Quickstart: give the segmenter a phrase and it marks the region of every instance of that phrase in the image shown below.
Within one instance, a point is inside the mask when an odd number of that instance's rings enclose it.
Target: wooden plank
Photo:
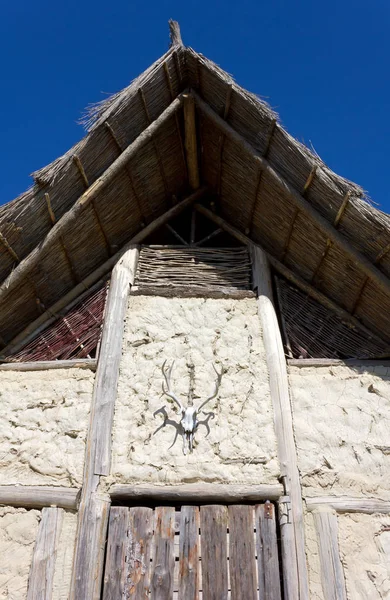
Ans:
[[[243,597],[247,600],[256,600],[257,596],[257,587],[254,534],[254,512],[252,506],[244,505],[232,505],[228,507],[229,521],[229,563],[231,594],[231,600],[242,600]]]
[[[46,361],[24,362],[13,362],[0,364],[0,371],[20,371],[24,372],[31,371],[37,371],[70,368],[76,368],[96,370],[97,360],[93,358],[89,359],[76,359],[62,360]]]
[[[226,600],[228,595],[227,547],[228,512],[226,506],[216,505],[206,505],[200,507],[201,541],[202,569],[202,584],[203,600]]]
[[[2,349],[1,360],[8,354],[14,353],[21,349],[25,344],[58,318],[59,311],[66,311],[80,301],[80,297],[89,294],[95,284],[100,285],[100,280],[106,276],[125,253],[136,244],[138,244],[145,240],[149,235],[158,229],[163,225],[178,215],[202,197],[206,193],[207,188],[203,186],[151,222],[128,241],[116,254],[109,258],[82,281],[31,323]]]
[[[279,564],[277,540],[275,513],[274,505],[269,502],[255,506],[256,539],[257,549],[259,596],[259,600],[281,600],[281,593]]]
[[[37,538],[34,550],[28,585],[27,600],[52,600],[53,581],[57,548],[62,525],[63,513],[62,509],[50,507],[42,509],[42,517],[39,525]]]
[[[304,499],[309,510],[314,510],[324,505],[340,513],[347,512],[355,512],[368,514],[381,513],[390,513],[390,501],[386,501],[373,498],[358,498],[342,496],[343,497],[325,496],[321,496],[317,497],[309,497]]]
[[[0,504],[18,507],[33,508],[42,508],[48,506],[55,506],[61,508],[73,510],[77,509],[80,490],[77,488],[68,488],[56,486],[32,486],[10,485],[0,485]]]
[[[282,484],[268,485],[213,484],[203,483],[196,483],[192,484],[170,485],[163,485],[143,484],[139,485],[125,484],[117,484],[112,486],[109,491],[111,498],[117,502],[135,500],[138,502],[145,500],[160,502],[175,502],[180,503],[199,502],[200,497],[203,503],[219,502],[223,503],[260,502],[267,499],[272,500],[277,500],[283,493],[283,488]]]
[[[338,533],[337,514],[330,509],[312,511],[314,520],[317,536],[321,569],[321,579],[324,596],[324,600],[347,600],[344,573],[339,554],[338,541]]]
[[[128,542],[128,538],[127,534],[129,525],[129,508],[125,507],[112,507],[110,511],[108,536],[105,566],[103,600],[114,600],[121,599],[123,596],[126,573],[126,555]]]
[[[258,312],[263,328],[263,337],[268,367],[271,398],[274,409],[274,420],[282,478],[284,479],[285,487],[290,496],[291,508],[291,519],[283,526],[292,530],[291,535],[285,537],[283,541],[289,540],[290,546],[285,553],[286,559],[283,563],[285,587],[290,586],[285,592],[286,597],[298,600],[308,600],[309,596],[304,533],[302,497],[293,429],[292,413],[289,392],[287,369],[278,320],[273,302],[272,283],[272,278],[267,258],[265,254],[260,248],[252,246],[251,250],[253,270],[253,285],[258,294]]]
[[[153,572],[151,580],[151,600],[167,600],[171,599],[173,595],[174,579],[174,562],[175,564],[174,549],[175,519],[175,509],[172,507],[156,507],[155,512],[154,554],[152,568]]]
[[[122,354],[122,342],[125,316],[130,288],[134,282],[139,253],[138,246],[128,250],[113,270],[106,306],[99,361],[94,387],[94,427],[93,431],[95,450],[94,473],[101,475],[110,475],[111,458],[112,426],[119,373],[119,365]]]
[[[179,546],[179,598],[186,600],[198,600],[199,584],[199,575],[198,571],[199,563],[199,537],[200,519],[199,508],[192,506],[181,506],[181,512]]]
[[[132,507],[130,510],[130,519],[127,554],[127,572],[125,580],[125,594],[124,598],[131,598],[131,600],[143,600],[149,597],[151,577],[151,564],[152,544],[154,521],[154,513],[153,509],[145,507]]]
[[[78,528],[76,538],[76,543],[70,595],[69,600],[80,600],[81,598],[91,600],[100,600],[106,540],[110,503],[108,499],[100,497],[94,493],[89,495],[86,501],[81,503],[78,514]]]
[[[211,286],[203,285],[198,287],[177,285],[171,286],[159,286],[151,287],[143,285],[135,287],[132,291],[132,295],[169,297],[182,298],[200,297],[211,298],[226,298],[239,299],[254,298],[255,296],[252,290],[245,290],[233,288]]]
[[[312,219],[322,232],[346,254],[353,263],[373,281],[374,281],[379,288],[387,294],[390,292],[390,279],[383,273],[362,253],[358,250],[324,217],[289,183],[273,169],[267,160],[248,142],[209,106],[196,92],[192,91],[194,97],[197,105],[201,110],[222,132],[256,160],[264,171],[282,188],[297,208]]]
[[[377,366],[385,366],[390,368],[390,361],[385,359],[378,360],[372,359],[344,359],[346,360],[338,359],[289,359],[286,363],[290,366],[302,368],[309,367],[318,367],[341,366],[350,366],[370,368]]]

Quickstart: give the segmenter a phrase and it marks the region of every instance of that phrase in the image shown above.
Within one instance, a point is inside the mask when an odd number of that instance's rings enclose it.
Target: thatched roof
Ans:
[[[73,289],[82,291],[111,267],[114,256],[150,222],[162,215],[192,192],[184,136],[183,94],[186,90],[195,97],[200,183],[209,190],[201,201],[205,206],[212,197],[218,214],[263,248],[291,273],[362,323],[377,336],[390,344],[390,217],[367,203],[361,188],[331,171],[318,156],[288,134],[267,104],[237,85],[229,75],[205,57],[182,44],[177,29],[173,23],[171,49],[124,90],[88,109],[85,120],[86,136],[63,156],[33,174],[35,186],[0,209],[0,340],[7,353],[10,343],[18,334],[43,322],[64,296],[74,298]]]

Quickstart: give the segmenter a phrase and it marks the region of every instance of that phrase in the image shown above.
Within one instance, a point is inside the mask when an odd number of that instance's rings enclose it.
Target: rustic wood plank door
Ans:
[[[147,508],[143,507],[111,507],[104,581],[103,600],[281,600],[279,560],[274,504],[268,503],[257,505],[215,505]]]

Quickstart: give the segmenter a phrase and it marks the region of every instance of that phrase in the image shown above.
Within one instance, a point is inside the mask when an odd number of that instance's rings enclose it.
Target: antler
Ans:
[[[180,401],[171,389],[170,385],[172,369],[173,370],[174,360],[169,368],[165,369],[165,366],[167,361],[165,360],[162,366],[162,372],[165,380],[166,388],[163,381],[162,388],[164,393],[173,400],[174,400],[182,412],[184,408]]]
[[[198,408],[197,410],[199,411],[211,400],[215,398],[218,394],[219,388],[220,386],[223,373],[223,367],[220,372],[217,370],[215,365],[213,364],[214,371],[216,372],[217,376],[217,377],[213,394],[206,399]]]

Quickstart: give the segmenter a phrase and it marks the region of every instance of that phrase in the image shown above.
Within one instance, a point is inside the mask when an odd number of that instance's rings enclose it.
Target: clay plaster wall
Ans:
[[[114,421],[112,475],[116,482],[245,482],[249,483],[276,482],[279,471],[267,370],[260,323],[255,300],[143,297],[130,297],[125,328],[123,351]],[[196,437],[197,444],[192,455],[183,456],[181,438],[170,448],[175,436],[175,427],[169,424],[156,431],[163,423],[163,416],[154,412],[165,406],[169,419],[179,421],[174,406],[162,393],[162,364],[166,358],[169,365],[174,358],[175,364],[172,376],[173,389],[185,401],[188,390],[190,365],[195,366],[195,393],[203,399],[212,394],[216,377],[211,364],[215,362],[227,370],[223,377],[218,400],[213,400],[204,410],[215,415],[209,420],[210,432],[208,436],[206,426],[200,425]],[[208,415],[200,414],[201,421]]]
[[[343,366],[304,368],[290,367],[289,374],[295,434],[302,487],[304,496],[327,495],[347,495],[357,497],[369,496],[384,499],[390,499],[390,446],[389,440],[390,420],[390,375],[386,367],[354,368]]]
[[[0,598],[4,600],[22,600],[26,597],[28,580],[33,553],[35,541],[37,534],[40,517],[40,512],[35,510],[26,510],[21,508],[5,507],[0,507]]]
[[[90,370],[78,369],[61,369],[33,372],[5,371],[0,372],[0,484],[49,485],[80,486],[82,482],[85,442],[87,432],[94,375]]]
[[[390,598],[390,515],[343,514],[338,516],[340,555],[344,569],[348,600],[382,600]]]

